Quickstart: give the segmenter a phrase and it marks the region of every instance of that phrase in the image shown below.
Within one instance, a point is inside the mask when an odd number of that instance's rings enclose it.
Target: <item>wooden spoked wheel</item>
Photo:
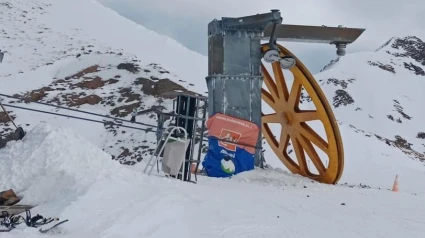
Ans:
[[[279,62],[272,63],[271,68],[272,74],[267,70],[266,66],[262,63],[262,71],[264,78],[264,82],[262,90],[262,100],[275,112],[266,114],[263,109],[262,120],[262,127],[263,135],[276,155],[292,173],[307,177],[322,183],[333,184],[337,183],[341,176],[343,171],[344,161],[343,146],[337,122],[330,106],[326,98],[319,85],[304,65],[288,50],[279,44],[280,56],[291,55],[296,59],[296,65],[289,70],[293,76],[292,86],[289,87]],[[305,97],[305,91],[309,97],[307,97],[315,108],[314,110],[306,110],[300,109],[300,105]],[[321,123],[324,130],[323,136],[320,135],[308,124],[313,121]],[[273,124],[280,126],[280,136],[276,136],[279,132],[271,128]],[[269,49],[268,44],[263,44],[262,49],[263,53]],[[291,158],[290,153],[296,157],[297,158]],[[292,151],[289,147],[293,147]]]

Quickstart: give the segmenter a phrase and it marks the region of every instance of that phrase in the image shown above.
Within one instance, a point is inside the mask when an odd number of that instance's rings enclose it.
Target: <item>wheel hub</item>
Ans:
[[[282,124],[286,126],[292,126],[293,122],[293,115],[291,113],[287,112],[282,112],[281,115]]]

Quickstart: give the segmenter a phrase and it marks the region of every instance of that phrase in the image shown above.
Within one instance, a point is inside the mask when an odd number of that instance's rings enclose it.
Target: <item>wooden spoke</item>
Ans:
[[[300,143],[297,138],[298,137],[292,136],[291,137],[291,141],[293,142],[293,146],[296,156],[300,170],[300,174],[306,176],[308,173],[307,163],[303,149]]]
[[[294,81],[292,85],[291,92],[289,97],[288,102],[289,105],[293,105],[293,107],[297,107],[299,105],[301,93],[302,87],[302,85],[300,81],[294,78]]]
[[[307,154],[310,159],[315,166],[319,174],[324,174],[326,171],[326,169],[324,165],[316,151],[311,142],[307,140],[304,136],[300,135],[298,138],[300,143],[304,150]]]
[[[280,145],[279,149],[283,151],[287,151],[286,150],[288,146],[290,137],[288,133],[287,132],[284,127],[282,127],[281,132],[279,144]]]
[[[300,122],[304,122],[316,120],[320,120],[319,113],[315,110],[301,110],[303,111],[296,112],[296,116],[298,121]]]
[[[273,98],[268,92],[263,89],[262,90],[262,94],[261,96],[263,101],[267,103],[271,108],[275,108],[275,102]]]
[[[276,155],[288,169],[292,172],[315,180],[324,183],[334,184],[338,182],[342,174],[344,164],[343,145],[338,126],[334,115],[325,95],[321,90],[318,84],[311,74],[301,62],[288,50],[278,44],[281,56],[290,55],[294,57],[297,63],[290,71],[294,77],[292,86],[289,92],[281,67],[278,62],[272,63],[272,72],[268,72],[265,66],[261,65],[266,89],[262,90],[262,100],[271,107],[275,112],[267,115],[263,115],[263,135]],[[309,96],[317,109],[314,110],[300,110],[299,107],[302,87]],[[321,136],[307,124],[312,121],[318,122],[322,124],[326,133]],[[282,128],[280,134],[280,138],[276,138],[274,134],[279,131],[273,131],[269,128],[268,123],[281,124]],[[292,146],[295,152],[296,160],[291,158],[287,153],[289,141],[292,141]],[[316,174],[310,171],[307,165],[307,159],[311,160],[318,173]],[[263,52],[267,50],[269,45],[265,44],[261,46]],[[319,150],[324,152],[319,155]],[[273,73],[273,78],[270,73]]]
[[[272,97],[277,99],[279,98],[276,84],[264,66],[265,65],[261,65],[263,74],[264,76],[264,82],[266,86]]]
[[[327,153],[328,149],[328,144],[327,142],[323,140],[324,139],[313,130],[307,124],[303,123],[300,128],[300,133],[310,141],[320,148],[323,152]]]
[[[272,113],[272,114],[263,115],[262,118],[262,123],[280,123],[280,119],[281,120],[277,114],[276,113]]]
[[[274,62],[276,63],[272,63],[273,70],[276,80],[276,84],[278,93],[278,97],[279,99],[287,101],[289,96],[288,90],[284,77],[283,72],[280,66],[280,63],[278,62]]]

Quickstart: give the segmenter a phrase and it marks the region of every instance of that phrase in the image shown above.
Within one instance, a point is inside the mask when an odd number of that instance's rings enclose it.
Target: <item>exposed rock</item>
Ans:
[[[71,89],[75,89],[73,88],[77,87],[85,89],[95,89],[103,87],[105,84],[105,82],[101,80],[103,79],[98,76],[94,78],[88,78],[88,80],[85,80],[76,84],[73,84],[71,87]]]
[[[413,118],[411,117],[405,113],[403,112],[403,108],[400,104],[398,100],[393,100],[394,102],[394,106],[396,110],[404,119],[410,120]],[[401,119],[400,120],[401,122]]]
[[[6,113],[4,112],[0,112],[0,123],[5,123],[10,122],[10,120]],[[17,117],[14,116],[9,114],[12,118],[13,120]]]
[[[327,85],[332,84],[335,86],[341,86],[342,89],[346,89],[350,83],[352,83],[356,80],[351,78],[347,80],[342,80],[334,78],[330,78],[323,82],[325,80],[321,79],[318,81],[323,83],[322,84],[322,85],[327,84]]]
[[[326,83],[328,84],[332,84],[331,83],[335,86],[339,85],[343,88],[341,89],[346,89],[348,84],[347,82],[343,80],[339,80],[335,78],[329,78]]]
[[[145,94],[147,95],[156,96],[167,98],[172,98],[175,96],[171,94],[168,93],[179,91],[185,92],[189,92],[187,89],[180,85],[168,79],[162,79],[156,82],[153,82],[152,80],[144,78],[137,78],[134,83],[136,85],[142,85],[141,91]]]
[[[124,117],[130,114],[133,110],[133,109],[138,108],[141,106],[141,102],[140,101],[129,105],[120,106],[115,108],[111,110],[111,114],[117,117]]]
[[[138,101],[142,100],[141,99],[141,95],[133,92],[131,88],[124,88],[120,90],[119,89],[119,94],[120,93],[122,97],[118,99],[118,102],[122,102],[125,98],[126,99],[125,102]]]
[[[310,96],[306,91],[304,87],[302,87],[301,91],[300,100],[300,104],[301,104],[305,102],[312,102],[312,100]]]
[[[345,90],[339,89],[335,91],[335,95],[333,98],[333,106],[336,108],[342,105],[342,106],[346,106],[354,103],[354,100]]]
[[[44,98],[47,94],[46,92],[51,91],[55,91],[50,87],[43,87],[43,88],[36,90],[34,90],[28,93],[23,96],[24,101],[28,103],[31,102],[35,102],[39,101]]]
[[[114,84],[120,81],[117,79],[116,80],[116,76],[113,80],[112,78],[106,81],[106,83],[110,84]]]
[[[382,69],[395,74],[396,73],[394,67],[390,65],[386,64],[385,65],[380,62],[376,62],[368,61],[367,63],[372,66],[377,66]]]
[[[394,40],[392,44],[391,45],[392,48],[397,49],[401,49],[405,51],[405,53],[391,53],[387,51],[387,53],[389,53],[397,57],[410,57],[415,60],[420,64],[425,66],[425,44],[422,40],[417,37],[413,36],[406,36],[408,37],[400,38],[393,38]]]
[[[330,61],[325,67],[324,65],[324,68],[319,71],[322,72],[333,67],[339,60],[340,59],[339,57],[335,59]]]
[[[75,74],[65,78],[65,80],[68,80],[72,78],[80,78],[87,74],[93,73],[95,72],[99,72],[99,67],[98,65],[95,65],[91,66]]]
[[[398,135],[397,136],[396,134],[395,139],[396,137],[395,144],[397,147],[401,147],[408,150],[409,150],[413,149],[411,148],[412,144],[407,142],[407,140]]]
[[[126,70],[132,73],[138,73],[140,69],[141,68],[137,65],[133,63],[121,63],[116,67],[119,69]]]
[[[102,98],[98,97],[100,96],[94,95],[85,96],[83,95],[72,94],[70,95],[62,95],[62,96],[66,101],[68,106],[72,107],[76,106],[80,106],[84,104],[95,105],[102,101]]]
[[[412,63],[408,64],[405,61],[404,63],[404,67],[409,70],[414,72],[417,75],[425,76],[425,72],[421,67],[417,66]]]
[[[405,139],[398,135],[395,136],[395,140],[391,140],[380,136],[375,134],[375,137],[382,141],[384,141],[387,145],[392,146],[398,148],[404,153],[413,157],[414,158],[422,160],[425,160],[425,154],[419,152],[415,150],[411,147],[413,145],[410,143]]]

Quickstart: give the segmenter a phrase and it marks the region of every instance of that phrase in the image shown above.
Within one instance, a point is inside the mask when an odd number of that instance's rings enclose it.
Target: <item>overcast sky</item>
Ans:
[[[224,17],[236,17],[268,12],[272,9],[280,9],[284,24],[337,26],[342,25],[348,27],[367,28],[357,41],[347,47],[347,53],[363,51],[373,51],[393,36],[410,34],[425,37],[425,0],[304,0],[300,1],[288,0],[146,0],[98,0],[106,6],[111,8],[120,14],[140,24],[161,34],[172,37],[188,48],[204,55],[207,55],[207,26],[210,21]],[[336,56],[334,45],[303,43],[284,43],[285,46],[299,57],[314,74]]]

